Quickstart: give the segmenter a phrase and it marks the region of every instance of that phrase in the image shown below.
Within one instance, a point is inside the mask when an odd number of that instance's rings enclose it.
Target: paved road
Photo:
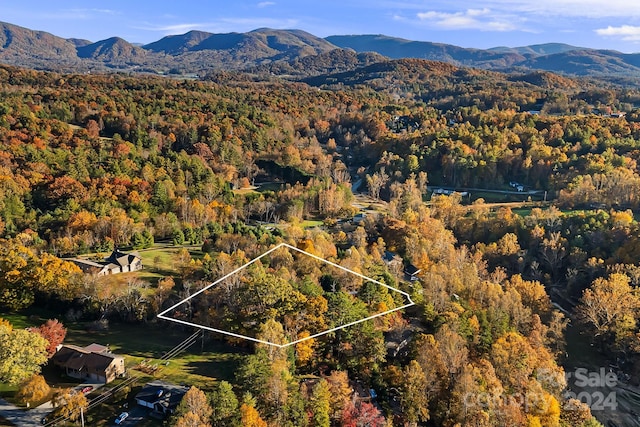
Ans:
[[[53,410],[51,402],[47,402],[35,408],[29,410],[25,410],[10,403],[5,400],[0,398],[0,415],[10,422],[18,427],[23,427],[40,426],[43,418]],[[85,386],[90,385],[94,387],[94,390],[104,385],[105,384],[90,382],[89,382],[76,386],[75,389],[80,390]]]
[[[0,413],[6,420],[19,427],[40,426],[41,424],[41,419],[45,417],[53,409],[49,401],[48,402],[36,408],[28,410],[24,410],[0,398]]]

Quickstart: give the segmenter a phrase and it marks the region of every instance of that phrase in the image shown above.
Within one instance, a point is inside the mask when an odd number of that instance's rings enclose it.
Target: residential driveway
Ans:
[[[35,408],[28,410],[22,409],[0,398],[0,415],[13,424],[19,427],[41,426],[41,420],[48,414],[54,410],[50,402],[47,402]],[[83,388],[89,385],[94,387],[92,391],[101,387],[105,384],[92,382],[88,382],[75,387],[79,391]]]
[[[48,403],[27,411],[19,408],[3,399],[0,399],[0,413],[6,420],[19,427],[40,426],[42,418],[52,411],[52,406]]]
[[[106,384],[102,383],[94,382],[90,381],[87,381],[73,388],[77,391],[79,392],[84,388],[88,386],[92,386],[92,389],[88,394],[92,393]]]
[[[146,418],[149,412],[149,409],[138,406],[136,406],[130,410],[128,410],[129,416],[124,422],[119,425],[122,427],[132,427],[136,425]],[[118,414],[114,414],[112,424],[115,425],[114,421]]]

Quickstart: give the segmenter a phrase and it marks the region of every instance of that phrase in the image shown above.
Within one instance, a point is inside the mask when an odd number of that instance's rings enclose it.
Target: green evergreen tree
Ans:
[[[147,229],[145,229],[142,234],[143,242],[143,248],[149,248],[153,246],[154,244],[154,238],[151,232]]]
[[[133,234],[131,238],[131,245],[133,249],[141,249],[143,248],[145,243],[142,234],[135,232]]]
[[[231,426],[235,424],[238,411],[239,403],[230,383],[226,381],[219,381],[214,384],[212,392],[208,394],[209,399],[213,412],[211,419],[215,426]]]
[[[196,244],[195,239],[195,233],[193,228],[189,226],[185,226],[187,227],[184,227],[184,237],[185,241],[191,244]]]
[[[185,237],[183,231],[179,229],[174,230],[172,237],[173,239],[173,244],[177,246],[182,245],[185,243]]]

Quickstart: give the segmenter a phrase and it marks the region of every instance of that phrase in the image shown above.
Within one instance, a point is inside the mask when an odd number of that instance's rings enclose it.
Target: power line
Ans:
[[[143,375],[139,373],[134,373],[114,388],[104,391],[98,396],[92,399],[86,409],[88,411],[103,403],[119,391],[127,387],[136,383]],[[169,361],[182,352],[193,345],[198,339],[201,333],[200,330],[198,330],[159,358],[160,361]],[[64,421],[69,420],[70,417],[59,417],[45,424],[45,426],[53,426]]]

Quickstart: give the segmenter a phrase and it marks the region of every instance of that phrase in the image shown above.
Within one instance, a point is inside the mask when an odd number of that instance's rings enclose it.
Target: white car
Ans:
[[[123,412],[116,418],[115,423],[115,424],[119,425],[120,424],[129,416],[128,412]]]

